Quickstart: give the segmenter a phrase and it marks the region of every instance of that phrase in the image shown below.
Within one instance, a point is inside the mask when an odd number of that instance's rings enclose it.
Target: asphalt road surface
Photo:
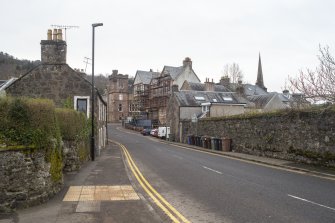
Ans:
[[[174,207],[191,222],[286,222],[310,222],[335,223],[335,181],[315,177],[311,176],[250,163],[215,155],[207,154],[162,143],[154,140],[149,136],[144,136],[135,132],[129,133],[118,125],[109,125],[109,138],[125,145],[140,170],[153,187]]]

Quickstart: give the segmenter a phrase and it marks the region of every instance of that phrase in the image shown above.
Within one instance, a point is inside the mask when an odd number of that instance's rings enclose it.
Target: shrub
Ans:
[[[87,140],[89,139],[90,129],[90,123],[88,119],[86,117],[84,113],[75,111],[75,110],[63,108],[57,108],[56,110],[56,114],[59,125],[62,138],[66,140],[73,141]]]
[[[13,98],[5,97],[7,98],[0,98],[0,115],[2,127],[0,130],[0,144],[3,147],[15,148],[21,146],[39,149],[59,148],[61,138],[58,125],[55,114],[55,108],[53,102],[49,100],[43,99]]]

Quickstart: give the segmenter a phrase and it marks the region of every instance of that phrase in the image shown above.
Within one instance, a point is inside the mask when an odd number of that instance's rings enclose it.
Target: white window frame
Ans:
[[[90,115],[90,103],[91,105],[90,100],[90,96],[74,96],[74,110],[77,110],[77,100],[80,99],[86,99],[87,101],[87,111],[86,114],[88,119]]]

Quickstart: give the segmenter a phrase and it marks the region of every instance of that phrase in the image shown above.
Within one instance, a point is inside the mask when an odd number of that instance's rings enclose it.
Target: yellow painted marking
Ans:
[[[224,154],[220,154],[208,152],[179,145],[172,144],[163,142],[158,140],[154,140],[153,138],[148,138],[154,141],[180,148],[194,151],[211,155],[215,156],[224,157],[228,159],[235,160],[243,162],[261,166],[268,167],[273,169],[277,169],[289,172],[297,173],[298,174],[307,175],[319,178],[328,180],[335,181],[335,179],[334,175],[325,173],[320,173],[326,175],[326,176],[321,176],[316,174],[312,172],[303,171],[285,168],[285,167],[274,166],[270,164],[261,163],[254,161],[246,160],[241,158],[228,156]],[[119,128],[121,127],[117,127],[118,130],[122,132],[130,133],[131,134],[136,134],[128,131],[123,131]],[[328,174],[329,177],[327,177]]]
[[[139,175],[144,182],[157,197],[178,217],[184,222],[191,223],[179,212],[170,204],[154,189],[144,177],[139,170],[135,164],[129,153],[127,149],[123,146],[123,147],[128,155],[135,168],[139,174]]]
[[[181,220],[182,222],[189,223],[189,221],[170,204],[154,189],[144,177],[137,167],[125,146],[117,142],[109,140],[112,142],[120,146],[122,149],[124,153],[130,168],[139,183],[146,192],[153,200],[163,211],[167,216],[169,216],[172,221],[176,223],[180,223],[180,221]],[[180,220],[178,220],[177,218],[181,219]]]

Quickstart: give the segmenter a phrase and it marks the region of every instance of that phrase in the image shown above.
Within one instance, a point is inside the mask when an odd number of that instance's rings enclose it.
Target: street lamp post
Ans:
[[[92,107],[91,114],[91,128],[92,126],[91,135],[91,160],[94,161],[95,157],[95,148],[94,123],[94,103],[95,105],[94,99],[95,101],[94,92],[94,53],[95,35],[95,27],[102,26],[103,26],[103,23],[96,23],[92,24],[92,87],[91,91],[92,96],[91,101],[91,109]]]

